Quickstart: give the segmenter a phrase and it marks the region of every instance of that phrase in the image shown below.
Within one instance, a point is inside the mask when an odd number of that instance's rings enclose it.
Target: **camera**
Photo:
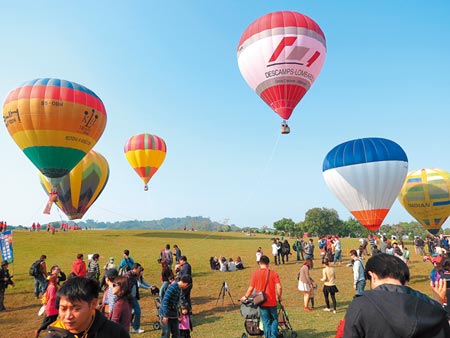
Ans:
[[[447,289],[450,289],[450,272],[444,272],[443,277],[444,280],[445,278],[447,285]]]

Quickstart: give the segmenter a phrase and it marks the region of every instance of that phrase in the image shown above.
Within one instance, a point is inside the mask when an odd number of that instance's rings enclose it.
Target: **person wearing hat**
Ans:
[[[103,291],[107,287],[105,278],[106,274],[106,271],[112,269],[112,270],[116,270],[118,273],[118,268],[116,264],[115,266],[114,259],[115,261],[114,257],[110,257],[107,263],[105,264],[104,269],[104,274],[101,281],[101,288]]]
[[[4,296],[6,288],[10,285],[14,286],[14,282],[12,281],[12,277],[9,273],[8,267],[9,263],[5,260],[1,262],[0,279],[0,312],[5,311],[6,311],[6,309],[4,305]]]

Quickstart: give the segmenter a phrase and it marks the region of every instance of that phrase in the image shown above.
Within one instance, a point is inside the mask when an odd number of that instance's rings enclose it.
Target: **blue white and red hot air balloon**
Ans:
[[[398,144],[390,140],[381,138],[362,138],[340,144],[333,148],[326,156],[323,163],[323,174],[325,181],[329,188],[358,221],[369,230],[374,231],[378,230],[395,200],[402,186],[408,171],[408,161],[406,153]]]

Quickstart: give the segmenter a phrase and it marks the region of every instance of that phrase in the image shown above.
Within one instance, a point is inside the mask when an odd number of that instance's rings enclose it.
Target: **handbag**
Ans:
[[[266,281],[265,286],[263,291],[259,291],[254,294],[253,299],[253,304],[256,306],[258,306],[266,301],[265,291],[266,291],[269,278],[270,274],[270,270],[269,270]]]

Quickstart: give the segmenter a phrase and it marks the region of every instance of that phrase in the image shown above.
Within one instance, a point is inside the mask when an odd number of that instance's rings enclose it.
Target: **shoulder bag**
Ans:
[[[253,299],[253,304],[256,306],[258,306],[265,302],[266,300],[265,292],[266,290],[270,274],[270,270],[269,269],[268,273],[264,289],[263,291],[259,291],[254,294]]]

